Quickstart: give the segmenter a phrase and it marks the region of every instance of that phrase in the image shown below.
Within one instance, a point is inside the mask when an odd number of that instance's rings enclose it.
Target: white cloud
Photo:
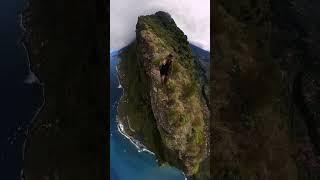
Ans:
[[[168,12],[173,18],[180,29],[182,29],[187,36],[189,41],[207,50],[210,50],[210,0],[111,0],[110,5],[110,42],[111,49],[119,49],[129,44],[135,37],[135,27],[138,16],[143,15],[153,14],[159,10]]]

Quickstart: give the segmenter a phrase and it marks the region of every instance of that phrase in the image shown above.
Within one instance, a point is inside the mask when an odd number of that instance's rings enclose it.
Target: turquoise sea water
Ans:
[[[157,163],[154,155],[146,151],[142,151],[137,148],[130,140],[120,133],[118,129],[118,125],[116,121],[117,109],[117,105],[122,94],[122,90],[119,86],[117,75],[116,66],[118,62],[117,57],[117,51],[112,51],[110,54],[110,109],[111,107],[110,114],[110,168],[111,180],[186,180],[182,172],[174,168],[170,167],[159,167]]]

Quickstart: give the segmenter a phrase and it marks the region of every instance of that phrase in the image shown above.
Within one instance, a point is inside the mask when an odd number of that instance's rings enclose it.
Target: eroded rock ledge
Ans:
[[[156,153],[160,160],[164,161],[183,170],[188,176],[192,176],[198,173],[200,165],[207,156],[207,141],[208,143],[207,129],[209,113],[201,89],[200,81],[198,75],[196,64],[186,37],[182,31],[177,27],[170,15],[164,12],[158,12],[154,15],[142,16],[139,17],[136,28],[136,41],[124,49],[121,56],[120,68],[120,77],[125,93],[119,106],[120,120],[124,122],[129,122],[135,131],[134,133],[127,128],[128,133],[143,141],[147,147]],[[159,63],[170,53],[174,56],[169,79],[166,85],[160,83]]]

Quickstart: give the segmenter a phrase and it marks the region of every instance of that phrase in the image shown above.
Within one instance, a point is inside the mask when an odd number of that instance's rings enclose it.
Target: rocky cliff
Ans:
[[[199,77],[198,68],[194,58],[186,36],[176,25],[170,15],[164,12],[158,12],[153,15],[143,16],[139,16],[136,28],[136,40],[122,52],[120,67],[120,76],[121,82],[124,88],[124,93],[121,104],[119,105],[120,121],[128,124],[127,133],[132,135],[142,141],[149,148],[156,153],[159,159],[183,170],[189,176],[196,175],[199,171],[200,165],[207,155],[207,141],[208,143],[207,130],[209,113],[205,99],[201,89],[201,82]],[[160,82],[159,64],[169,53],[173,54],[173,62],[168,81],[165,85]]]
[[[291,0],[279,1],[274,0],[244,1],[238,2],[227,0],[223,1],[216,1],[214,12],[214,58],[211,77],[212,83],[212,121],[213,157],[212,162],[213,166],[214,178],[227,179],[319,179],[318,144],[319,140],[318,125],[319,104],[317,98],[319,91],[319,77],[315,69],[319,69],[319,59],[317,42],[319,38],[319,25],[317,9],[319,3],[315,1]]]

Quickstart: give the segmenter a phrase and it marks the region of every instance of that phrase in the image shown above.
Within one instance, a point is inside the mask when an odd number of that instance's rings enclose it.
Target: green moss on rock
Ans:
[[[205,122],[208,118],[205,102],[202,98],[197,70],[187,38],[181,30],[176,25],[173,19],[167,13],[159,12],[155,14],[147,16],[139,16],[136,29],[137,36],[135,43],[129,46],[123,53],[120,69],[124,86],[126,105],[124,112],[131,120],[133,124],[152,124],[148,131],[157,132],[156,135],[141,131],[141,125],[134,125],[141,134],[144,140],[151,137],[152,142],[144,142],[153,152],[156,146],[160,148],[155,151],[160,152],[159,156],[170,164],[183,170],[188,176],[192,176],[198,173],[200,165],[205,156],[207,139],[206,138]],[[159,63],[165,59],[168,54],[173,54],[173,62],[170,69],[169,78],[165,85],[160,83]],[[160,140],[162,147],[156,145],[155,139]],[[145,109],[141,109],[141,104],[147,104]],[[137,114],[141,115],[137,119]]]

